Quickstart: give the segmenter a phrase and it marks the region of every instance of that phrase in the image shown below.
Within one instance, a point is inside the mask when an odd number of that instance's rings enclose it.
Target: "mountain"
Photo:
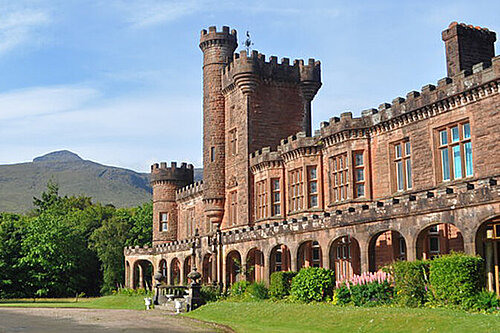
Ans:
[[[9,212],[24,213],[32,209],[32,201],[34,196],[39,197],[46,188],[47,183],[51,180],[55,181],[59,186],[61,195],[83,195],[92,197],[93,201],[97,201],[106,204],[112,204],[117,207],[130,207],[139,205],[150,200],[152,191],[149,182],[149,174],[136,172],[128,169],[108,166],[80,158],[77,154],[66,150],[62,150],[34,158],[33,162],[8,165],[0,165],[0,212],[5,211]],[[201,179],[202,169],[195,169],[195,180]]]

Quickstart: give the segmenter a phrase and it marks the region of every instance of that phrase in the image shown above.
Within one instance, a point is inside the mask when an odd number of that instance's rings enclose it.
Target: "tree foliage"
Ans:
[[[52,297],[71,296],[82,292],[88,295],[97,295],[101,292],[107,293],[123,284],[124,268],[123,247],[130,245],[151,245],[152,204],[148,203],[135,208],[117,209],[112,206],[92,202],[91,198],[83,196],[60,196],[57,183],[49,182],[47,189],[39,198],[34,198],[35,209],[25,216],[5,213],[0,213],[0,297],[35,297],[48,296]]]

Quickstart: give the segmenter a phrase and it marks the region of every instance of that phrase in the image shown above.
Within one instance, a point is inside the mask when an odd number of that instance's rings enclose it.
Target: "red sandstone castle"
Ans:
[[[184,284],[194,265],[200,270],[205,283],[221,283],[227,286],[240,279],[267,281],[272,272],[318,266],[334,269],[338,278],[375,270],[396,260],[412,260],[457,251],[481,255],[486,259],[487,287],[499,293],[500,219],[500,158],[497,154],[500,141],[500,57],[495,57],[494,48],[496,34],[484,28],[453,23],[441,34],[445,44],[448,76],[407,95],[363,112],[361,117],[354,119],[349,111],[322,123],[313,137],[311,131],[311,103],[321,85],[320,62],[269,58],[257,52],[234,53],[237,46],[236,31],[224,26],[220,32],[214,26],[201,32],[200,47],[203,53],[203,105],[204,115],[203,156],[203,182],[193,183],[193,166],[161,163],[151,166],[151,181],[153,188],[153,247],[125,248],[126,285],[133,288],[145,285],[144,268],[147,263],[164,275],[168,284]]]

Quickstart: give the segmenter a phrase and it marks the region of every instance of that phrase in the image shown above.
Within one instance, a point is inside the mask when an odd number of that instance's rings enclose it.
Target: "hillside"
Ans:
[[[78,155],[68,151],[57,151],[34,159],[33,162],[8,165],[0,165],[0,211],[17,212],[26,212],[33,208],[32,201],[34,196],[39,196],[46,189],[46,185],[50,179],[59,184],[61,195],[84,195],[92,197],[94,201],[98,201],[105,204],[112,204],[117,207],[126,207],[135,206],[150,200],[152,191],[149,182],[149,174],[136,172],[128,169],[107,166],[91,161],[81,159]],[[195,179],[201,179],[202,169],[195,169]]]

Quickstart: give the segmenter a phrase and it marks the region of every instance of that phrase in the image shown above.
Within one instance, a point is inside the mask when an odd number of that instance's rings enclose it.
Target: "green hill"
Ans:
[[[33,208],[32,201],[34,196],[39,196],[46,189],[46,185],[51,179],[59,184],[61,195],[84,195],[92,197],[96,201],[106,204],[112,204],[117,207],[129,207],[139,205],[150,200],[152,191],[149,182],[149,174],[136,172],[128,169],[107,166],[91,161],[82,159],[77,155],[68,151],[57,151],[34,159],[33,162],[8,165],[0,165],[0,211],[15,212],[26,212]],[[200,179],[202,169],[195,169],[195,180]]]

